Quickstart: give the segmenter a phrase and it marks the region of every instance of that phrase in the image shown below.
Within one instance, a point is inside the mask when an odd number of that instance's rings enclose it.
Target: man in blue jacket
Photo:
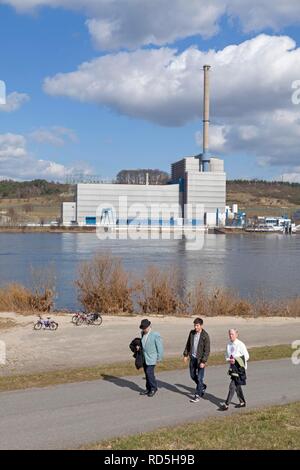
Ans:
[[[157,383],[154,372],[155,367],[157,363],[162,360],[163,356],[163,346],[161,337],[159,333],[152,331],[151,326],[151,322],[147,319],[143,319],[140,324],[140,328],[142,331],[142,339],[143,361],[143,367],[145,372],[146,378],[146,389],[139,394],[143,395],[147,395],[148,397],[152,397],[156,394],[157,390]]]

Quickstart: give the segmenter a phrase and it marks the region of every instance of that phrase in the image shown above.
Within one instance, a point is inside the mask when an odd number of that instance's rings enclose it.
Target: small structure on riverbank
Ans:
[[[257,217],[252,219],[247,226],[246,231],[251,232],[256,232],[275,233],[273,232],[288,234],[296,233],[297,229],[296,225],[290,218],[282,216],[283,217],[275,217],[269,216],[267,217]]]

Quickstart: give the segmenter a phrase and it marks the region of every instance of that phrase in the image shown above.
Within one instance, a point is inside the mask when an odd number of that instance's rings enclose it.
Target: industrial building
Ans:
[[[165,185],[135,184],[79,183],[76,187],[76,202],[64,203],[62,207],[62,225],[72,225],[77,224],[81,226],[102,225],[129,226],[181,226],[189,224],[195,227],[218,226],[224,219],[226,200],[226,177],[223,160],[211,156],[208,151],[209,137],[209,66],[204,66],[204,100],[203,123],[203,154],[184,158],[172,165],[170,183]]]

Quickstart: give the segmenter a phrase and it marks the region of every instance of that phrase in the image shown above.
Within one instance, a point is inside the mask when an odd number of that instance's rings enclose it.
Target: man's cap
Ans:
[[[141,321],[140,328],[140,329],[144,329],[148,328],[151,324],[151,323],[148,319],[144,319]]]

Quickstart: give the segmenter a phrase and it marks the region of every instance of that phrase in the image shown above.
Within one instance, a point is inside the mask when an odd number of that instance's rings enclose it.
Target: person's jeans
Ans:
[[[195,394],[199,396],[202,396],[204,390],[203,383],[205,371],[205,368],[200,368],[197,358],[196,358],[192,356],[190,359],[190,374],[191,378],[196,384],[196,390]]]
[[[157,390],[157,382],[155,377],[154,372],[155,365],[146,365],[145,362],[143,366],[146,377],[146,389],[149,391]]]

